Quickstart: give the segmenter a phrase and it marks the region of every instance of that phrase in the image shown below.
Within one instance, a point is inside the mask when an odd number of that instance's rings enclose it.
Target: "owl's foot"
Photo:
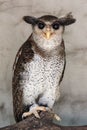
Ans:
[[[29,112],[24,112],[22,116],[22,119],[29,116],[33,114],[33,116],[34,114],[36,118],[40,118],[39,113],[38,115],[38,111],[46,111],[46,107],[42,106],[34,105],[33,107],[32,105]]]
[[[55,119],[59,121],[61,121],[61,118],[56,114],[52,111],[53,110],[48,107],[43,106],[39,106],[36,104],[35,104],[30,107],[30,111],[28,112],[24,112],[22,116],[22,120],[23,119],[33,114],[36,118],[40,118],[39,113],[38,115],[38,111],[45,111],[43,112],[47,111],[53,114]]]

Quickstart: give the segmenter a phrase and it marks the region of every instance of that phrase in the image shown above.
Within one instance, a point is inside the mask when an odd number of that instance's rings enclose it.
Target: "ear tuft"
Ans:
[[[30,16],[24,16],[23,19],[24,21],[30,24],[35,25],[37,22],[37,18]]]
[[[59,18],[59,20],[58,20],[61,25],[65,26],[75,23],[76,19],[74,18],[73,17],[71,12],[69,13],[64,17]]]

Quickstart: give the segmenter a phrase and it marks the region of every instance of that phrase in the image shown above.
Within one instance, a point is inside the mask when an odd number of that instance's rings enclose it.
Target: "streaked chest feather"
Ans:
[[[46,59],[43,58],[36,54],[35,54],[33,59],[30,63],[26,63],[24,66],[24,72],[21,73],[22,78],[21,85],[25,88],[23,89],[30,92],[37,91],[38,88],[38,92],[37,92],[38,94],[46,90],[48,86],[48,88],[53,88],[58,86],[61,75],[63,70],[64,65],[64,61],[63,57],[62,60],[60,57],[56,56]],[[36,95],[37,97],[37,94]]]

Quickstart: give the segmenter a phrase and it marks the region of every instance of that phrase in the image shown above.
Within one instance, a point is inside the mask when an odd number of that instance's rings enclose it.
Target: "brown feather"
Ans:
[[[34,53],[32,49],[32,44],[31,46],[30,37],[21,47],[18,52],[16,56],[16,58],[14,64],[14,75],[12,80],[12,84],[13,88],[12,86],[13,100],[13,107],[15,119],[17,122],[21,120],[22,120],[22,114],[25,108],[25,106],[23,104],[23,98],[22,100],[23,94],[23,90],[20,84],[21,76],[20,77],[20,72],[23,72],[24,69],[22,65],[23,63],[30,62],[34,55]],[[21,53],[21,54],[18,53],[22,52]]]

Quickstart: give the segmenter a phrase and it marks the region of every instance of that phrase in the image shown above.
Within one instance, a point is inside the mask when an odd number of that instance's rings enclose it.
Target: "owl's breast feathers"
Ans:
[[[14,76],[13,79],[13,84],[18,83],[21,77],[19,76],[21,71],[22,73],[24,70],[24,69],[23,65],[27,63],[29,63],[33,60],[35,53],[39,54],[39,55],[44,58],[48,55],[42,50],[41,51],[39,47],[38,49],[38,47],[34,41],[32,37],[32,34],[28,39],[20,48],[16,56],[15,61],[13,65]],[[59,51],[57,55],[59,56],[57,57],[61,57],[59,58],[64,60],[64,67],[63,72],[61,76],[60,83],[62,80],[65,68],[66,63],[65,52],[65,47],[63,39],[59,47],[58,51]],[[14,80],[16,80],[17,78],[18,82]]]

